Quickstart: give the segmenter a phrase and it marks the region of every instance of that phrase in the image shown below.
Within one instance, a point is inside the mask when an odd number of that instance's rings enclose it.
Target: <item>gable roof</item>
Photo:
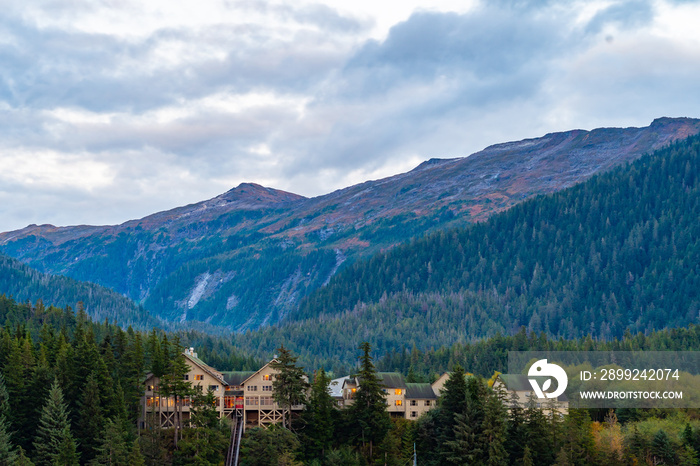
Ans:
[[[267,363],[262,367],[258,370],[254,372],[244,380],[242,381],[240,385],[244,384],[253,377],[264,370],[265,369],[273,362],[277,362],[277,358],[273,358],[272,360]]]
[[[432,385],[428,383],[406,383],[406,393],[405,397],[409,399],[437,399],[437,395],[433,390]]]
[[[229,386],[242,386],[243,382],[256,373],[253,371],[229,371],[221,373]]]
[[[406,388],[406,385],[404,381],[403,375],[397,372],[378,372],[377,376],[380,381],[382,385],[388,388]]]
[[[209,374],[211,376],[219,381],[223,385],[227,385],[222,374],[211,367],[195,356],[189,352],[183,352],[182,355],[186,358],[190,360],[193,364]]]
[[[328,388],[329,392],[332,397],[337,398],[342,397],[342,391],[344,387],[346,381],[350,380],[350,376],[346,376],[338,378],[331,380]]]

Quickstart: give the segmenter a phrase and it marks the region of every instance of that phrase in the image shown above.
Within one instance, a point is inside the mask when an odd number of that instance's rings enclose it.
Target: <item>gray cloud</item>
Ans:
[[[51,1],[40,7],[63,23],[43,25],[16,4],[0,18],[0,63],[0,163],[9,168],[0,174],[0,201],[6,230],[30,223],[114,223],[216,195],[241,181],[255,181],[307,195],[320,194],[366,178],[386,175],[428,158],[465,156],[489,144],[578,127],[645,125],[658,116],[698,116],[700,56],[696,42],[655,35],[650,29],[658,15],[654,2],[635,0],[616,1],[582,22],[577,2],[489,1],[464,14],[419,11],[392,28],[383,40],[365,40],[372,23],[341,14],[324,4],[301,5],[253,0],[229,3],[240,20],[193,26],[171,24],[134,36],[84,32],[69,21],[76,8],[100,15],[100,3]],[[34,175],[31,162],[16,168],[24,156],[43,163]],[[246,102],[248,92],[260,96],[261,101]]]

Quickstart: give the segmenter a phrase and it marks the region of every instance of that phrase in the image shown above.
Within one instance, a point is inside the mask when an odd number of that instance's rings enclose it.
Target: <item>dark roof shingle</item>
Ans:
[[[431,384],[427,383],[406,383],[406,393],[405,397],[408,399],[437,399],[437,396],[433,390]]]

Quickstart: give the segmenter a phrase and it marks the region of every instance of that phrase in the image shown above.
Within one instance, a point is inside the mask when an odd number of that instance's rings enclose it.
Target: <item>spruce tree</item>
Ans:
[[[129,454],[128,461],[129,466],[146,466],[145,459],[141,452],[139,438],[136,438],[133,443],[132,448]]]
[[[120,424],[109,419],[105,422],[105,427],[100,439],[100,443],[96,449],[96,455],[92,464],[100,465],[129,466],[129,450],[125,438],[126,434]]]
[[[36,454],[36,466],[52,466],[60,460],[62,465],[73,464],[78,464],[77,454],[72,454],[75,450],[75,443],[71,434],[68,416],[68,409],[64,401],[63,392],[55,380],[49,391],[48,399],[43,407],[34,443]]]
[[[484,409],[484,420],[482,426],[482,434],[486,449],[486,464],[490,466],[508,466],[508,454],[505,447],[507,436],[507,428],[506,411],[498,394],[491,390],[488,396]]]
[[[306,452],[308,458],[324,458],[326,453],[331,448],[335,431],[334,420],[334,415],[336,410],[335,403],[328,390],[331,379],[326,375],[325,370],[321,369],[316,372],[307,404],[306,408],[302,414],[304,425],[303,441],[302,444],[305,448]]]
[[[520,402],[517,392],[513,391],[509,399],[509,409],[507,433],[508,442],[505,444],[509,455],[509,460],[511,464],[515,464],[519,459],[524,458],[526,443],[526,430],[524,410]],[[528,447],[528,454],[532,462],[532,455]]]
[[[31,460],[30,458],[26,456],[26,453],[22,447],[19,447],[17,454],[17,457],[15,461],[14,466],[35,466],[35,465]]]
[[[297,357],[294,357],[290,351],[282,345],[278,350],[278,355],[276,359],[270,363],[270,367],[277,371],[272,384],[273,388],[273,397],[275,401],[283,410],[283,427],[291,427],[291,407],[295,405],[299,405],[304,403],[306,398],[306,391],[309,385],[305,378],[304,369],[296,365]]]
[[[175,409],[173,437],[174,445],[177,449],[178,441],[182,435],[182,424],[180,404],[183,398],[191,395],[192,391],[192,386],[190,381],[185,380],[184,376],[189,372],[189,367],[183,354],[183,348],[178,337],[176,337],[172,344],[168,344],[167,337],[164,337],[161,347],[164,348],[164,353],[168,355],[165,372],[161,379],[161,388],[163,396],[173,396]]]
[[[14,449],[10,436],[9,429],[9,423],[7,422],[6,415],[9,409],[9,399],[2,374],[0,371],[0,465],[11,465],[15,463],[17,459],[17,455]]]
[[[537,406],[534,396],[530,396],[526,405],[525,415],[526,421],[525,434],[526,444],[530,451],[535,464],[550,464],[554,461],[557,445],[552,445],[548,438],[550,431],[548,423],[546,418],[542,412]]]
[[[458,364],[454,368],[445,384],[439,400],[437,431],[437,436],[439,452],[445,460],[449,457],[454,457],[454,444],[449,443],[456,441],[456,433],[460,432],[462,436],[468,435],[463,429],[469,429],[469,426],[464,425],[457,429],[458,420],[457,416],[465,416],[467,405],[467,386],[463,368]]]
[[[79,414],[75,428],[76,437],[79,439],[79,449],[82,459],[87,463],[91,461],[96,455],[96,450],[100,442],[100,437],[103,432],[105,421],[99,392],[100,388],[94,373],[91,373],[86,381],[84,390],[81,395],[79,406]]]
[[[370,344],[365,342],[360,345],[362,352],[360,359],[360,369],[357,374],[359,384],[353,403],[348,409],[348,416],[352,425],[354,439],[361,442],[363,449],[366,449],[367,460],[371,460],[373,453],[373,446],[379,444],[387,433],[391,425],[390,416],[386,409],[385,393],[379,381],[377,373],[370,354]]]
[[[656,463],[654,464],[664,464],[669,465],[676,464],[676,454],[668,436],[664,430],[660,429],[653,437],[651,447],[651,452]]]
[[[522,462],[522,466],[535,466],[535,464],[529,447],[525,446],[522,459],[521,462]],[[515,462],[512,463],[515,464]]]

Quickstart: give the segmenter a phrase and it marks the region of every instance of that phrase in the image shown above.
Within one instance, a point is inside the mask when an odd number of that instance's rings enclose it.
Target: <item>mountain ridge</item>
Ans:
[[[427,160],[408,172],[343,188],[321,196],[309,198],[247,182],[214,198],[111,226],[94,227],[88,226],[66,227],[32,226],[13,232],[0,233],[0,250],[46,272],[92,281],[109,287],[143,304],[157,315],[172,320],[202,320],[240,330],[274,322],[294,311],[300,298],[324,284],[349,261],[383,250],[427,232],[479,222],[532,196],[559,191],[689,135],[700,133],[700,120],[685,118],[659,118],[644,128],[604,128],[550,133],[542,137],[497,144],[464,158]]]

